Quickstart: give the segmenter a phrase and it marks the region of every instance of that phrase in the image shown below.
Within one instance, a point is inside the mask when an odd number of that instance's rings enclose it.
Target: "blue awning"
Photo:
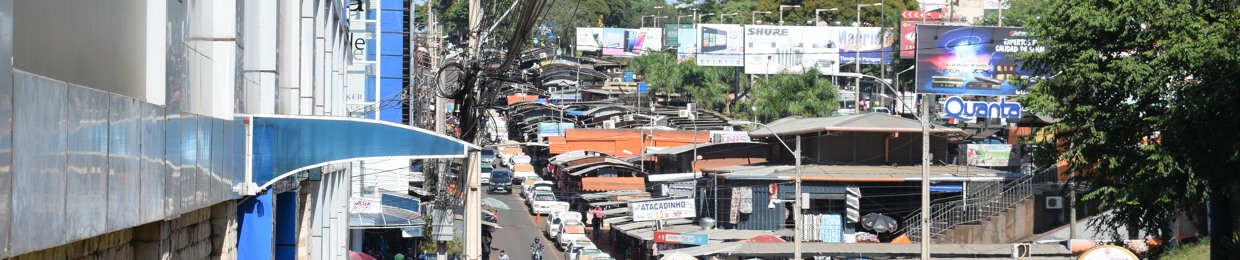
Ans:
[[[330,164],[365,159],[381,159],[465,158],[467,150],[478,150],[476,146],[457,139],[422,129],[383,121],[342,117],[261,115],[239,117],[238,120],[252,120],[253,133],[251,146],[253,150],[252,181],[264,189],[276,181],[301,171]]]
[[[937,183],[935,184],[931,184],[930,188],[930,192],[935,193],[954,193],[963,192],[963,187],[962,183]]]
[[[584,115],[585,111],[581,110],[566,110],[565,113],[569,115],[575,116],[579,116]]]

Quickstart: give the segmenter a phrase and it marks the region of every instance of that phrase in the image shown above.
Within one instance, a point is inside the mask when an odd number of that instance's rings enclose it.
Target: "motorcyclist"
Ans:
[[[530,245],[531,249],[531,255],[532,255],[534,259],[541,260],[542,258],[542,252],[543,246],[540,242],[539,238],[535,238],[534,242]]]

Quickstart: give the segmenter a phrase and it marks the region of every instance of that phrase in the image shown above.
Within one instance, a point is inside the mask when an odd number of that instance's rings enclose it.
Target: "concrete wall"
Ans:
[[[236,259],[237,232],[236,209],[237,201],[228,201],[190,212],[171,220],[159,221],[98,236],[64,245],[13,257],[14,260],[37,259],[224,259]]]
[[[943,236],[935,242],[940,243],[962,243],[995,244],[1010,243],[1022,240],[1033,235],[1035,205],[1037,201],[1031,198],[1017,204],[1005,211],[987,219],[978,224],[966,225],[958,225],[952,229],[945,232]]]

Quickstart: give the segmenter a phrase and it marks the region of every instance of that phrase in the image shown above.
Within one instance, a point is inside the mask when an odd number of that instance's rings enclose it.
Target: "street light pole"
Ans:
[[[772,12],[768,11],[752,11],[751,14],[751,24],[756,24],[756,14],[769,14]]]
[[[838,11],[838,8],[831,8],[829,9],[816,9],[815,12],[815,22],[814,26],[816,26],[821,22],[820,20],[820,16],[819,14],[824,11]]]
[[[728,16],[734,16],[739,14],[737,13],[733,12],[735,13],[722,14],[718,15],[720,16],[720,23],[727,23],[723,20]]]
[[[803,224],[802,217],[802,207],[803,203],[802,188],[801,164],[802,158],[801,135],[796,135],[795,172],[795,177],[794,212],[794,223],[797,228],[801,228]],[[801,260],[802,259],[802,248],[803,232],[797,231],[794,235],[794,259]]]
[[[897,87],[893,89],[893,94],[896,98],[896,105],[903,105],[904,101],[901,94],[899,88],[900,80],[900,74],[913,70],[916,66],[914,65],[903,71],[896,73],[895,78],[895,84]],[[897,114],[900,113],[900,106],[897,106],[895,110]]]
[[[699,16],[698,16],[695,22],[696,23],[700,23],[701,17],[710,16],[710,15],[714,15],[716,13],[705,13],[707,14],[703,14]]]
[[[798,5],[780,5],[779,8],[780,14],[780,18],[779,25],[784,25],[784,17],[783,12],[785,9],[794,8],[799,8],[802,6]]]
[[[853,38],[855,58],[854,62],[856,70],[856,73],[861,74],[860,67],[861,62],[860,57],[861,45],[860,25],[861,9],[862,7],[877,6],[881,6],[883,3],[876,3],[872,4],[858,4],[856,9],[857,13],[855,28],[855,34]],[[855,114],[860,114],[863,112],[861,108],[861,100],[860,77],[857,77],[855,83],[854,91],[855,97],[854,103],[855,109],[854,108]]]
[[[664,6],[656,6],[653,8],[658,10],[656,13],[656,14],[653,27],[659,27],[658,23],[658,19],[660,15],[661,17],[661,11]]]

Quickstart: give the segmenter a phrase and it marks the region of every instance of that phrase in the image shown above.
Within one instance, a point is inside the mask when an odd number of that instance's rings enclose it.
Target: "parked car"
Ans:
[[[524,199],[529,200],[529,195],[538,190],[547,191],[552,191],[553,183],[549,181],[544,181],[540,180],[538,181],[534,181],[527,184],[523,184],[522,189],[520,196]]]
[[[561,212],[554,212],[547,218],[544,232],[548,238],[553,238],[557,236],[561,224],[567,222],[582,222],[582,214],[578,212],[566,211]]]
[[[565,250],[565,260],[571,260],[576,259],[583,251],[592,250],[597,251],[598,249],[596,245],[587,238],[583,237],[573,242],[570,247]]]
[[[536,191],[531,196],[532,200],[529,200],[530,208],[531,213],[535,214],[542,215],[558,211],[568,211],[569,207],[569,203],[567,202],[557,201],[555,195],[549,191]]]
[[[577,239],[586,237],[585,232],[586,227],[585,224],[579,221],[568,221],[561,223],[559,232],[556,239],[558,247],[561,249],[568,249],[571,244]]]
[[[514,177],[517,178],[534,177],[538,177],[535,171],[533,166],[528,164],[514,164],[513,167]]]

